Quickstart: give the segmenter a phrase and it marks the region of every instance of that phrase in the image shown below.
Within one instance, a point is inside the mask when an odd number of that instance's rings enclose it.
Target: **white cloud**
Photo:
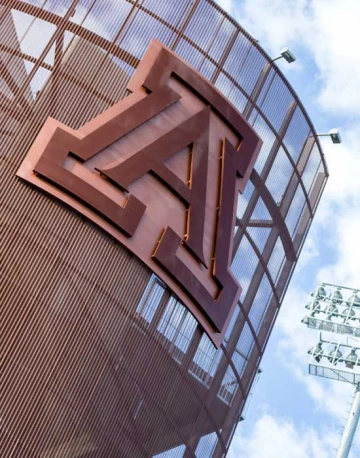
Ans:
[[[228,458],[277,458],[281,457],[302,458],[332,458],[334,455],[334,450],[338,444],[338,436],[334,430],[320,430],[316,431],[305,426],[298,427],[289,420],[281,418],[276,418],[269,414],[265,414],[256,422],[250,434],[241,433],[242,426],[239,426],[237,433],[234,438],[231,450],[228,455]],[[351,456],[354,458],[354,452]]]
[[[358,44],[360,40],[360,2],[356,0],[317,0],[312,5],[315,36],[308,40],[310,50],[312,42],[314,47],[314,56],[321,73],[323,85],[319,100],[323,107],[330,110],[346,112],[360,113],[360,91],[358,82],[360,77],[360,54],[358,50]]]
[[[234,5],[234,1],[232,0],[215,0],[224,10],[230,14],[232,14]]]
[[[360,54],[357,49],[360,41],[360,2],[356,0],[317,0],[311,2],[307,0],[246,0],[239,2],[229,0],[223,3],[235,16],[242,26],[251,33],[270,54],[277,55],[280,49],[285,46],[289,46],[295,51],[305,51],[313,60],[316,65],[312,68],[305,68],[300,65],[296,64],[315,83],[320,83],[320,90],[318,100],[322,108],[334,114],[343,113],[347,115],[355,115],[360,113],[360,92],[358,82],[360,78]]]
[[[320,253],[318,244],[317,239],[316,241],[314,237],[309,237],[303,247],[300,258],[297,264],[297,270],[300,270],[314,264],[316,261]]]
[[[334,224],[333,228],[334,232],[333,237],[328,244],[328,249],[332,249],[336,254],[336,259],[331,263],[319,267],[317,277],[319,281],[324,281],[333,282],[340,285],[356,288],[360,288],[360,247],[359,243],[360,223],[359,213],[359,207],[350,207],[347,212],[336,211],[339,216],[339,222]]]

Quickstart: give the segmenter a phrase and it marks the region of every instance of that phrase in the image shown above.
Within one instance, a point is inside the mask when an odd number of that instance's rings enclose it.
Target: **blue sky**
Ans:
[[[308,302],[309,295],[321,281],[357,288],[360,288],[360,153],[360,54],[358,48],[360,41],[360,1],[353,0],[218,0],[219,4],[235,18],[260,44],[272,56],[278,56],[281,48],[288,46],[295,54],[298,60],[289,66],[282,58],[278,64],[303,102],[318,132],[326,132],[335,127],[339,128],[343,139],[342,145],[333,145],[326,136],[321,141],[330,172],[330,177],[314,221],[261,364],[263,370],[246,414],[246,420],[238,426],[228,458],[329,458],[334,457],[353,391],[353,386],[338,382],[334,382],[308,375],[309,349],[316,340],[316,331],[309,331],[300,321],[305,313],[304,305]],[[360,432],[358,430],[352,450],[352,458],[360,456]]]

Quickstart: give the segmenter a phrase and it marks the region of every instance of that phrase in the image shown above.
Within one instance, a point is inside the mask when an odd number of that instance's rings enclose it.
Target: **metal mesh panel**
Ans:
[[[226,331],[224,340],[225,346],[229,340],[232,333],[235,325],[238,320],[239,314],[240,314],[240,310],[239,307],[236,307],[234,312],[231,318],[230,322]]]
[[[200,440],[198,445],[196,449],[196,455],[200,458],[213,456],[213,453],[217,444],[218,440],[216,433],[211,433],[202,437]]]
[[[216,66],[207,59],[204,59],[203,57],[202,62],[200,68],[200,73],[206,78],[210,80],[216,69]]]
[[[304,185],[306,191],[309,196],[310,192],[310,191],[315,181],[317,175],[321,169],[321,164],[322,166],[320,155],[319,155],[315,153],[311,155],[310,156],[307,162],[304,170],[302,174],[302,181]]]
[[[183,39],[181,39],[178,45],[175,50],[176,50],[177,54],[186,59],[195,69],[199,70],[204,57],[202,53],[191,44],[187,41]]]
[[[195,319],[183,305],[173,297],[171,297],[166,305],[165,309],[158,326],[157,329],[163,336],[162,340],[163,344],[179,363],[181,362],[188,348],[194,333],[197,323]]]
[[[214,38],[210,48],[208,51],[209,55],[216,61],[218,62],[222,56],[229,42],[232,38],[236,31],[235,26],[229,21],[223,17],[222,17],[221,21],[221,25],[220,29],[216,32],[216,40],[214,36]]]
[[[263,144],[259,155],[255,164],[255,168],[257,172],[261,173],[264,166],[275,141],[275,136],[271,129],[265,121],[263,117],[254,111],[254,117],[253,126],[262,140]]]
[[[260,253],[262,253],[266,243],[271,230],[270,228],[254,227],[248,227],[247,232],[256,246]]]
[[[246,365],[247,359],[245,358],[235,349],[235,350],[232,356],[232,361],[236,370],[237,374],[241,377]]]
[[[240,89],[235,86],[231,85],[230,87],[229,85],[229,89],[227,92],[227,96],[230,101],[237,109],[240,113],[243,113],[245,107],[248,100],[244,94]],[[221,76],[217,82],[217,87],[219,87],[222,92],[224,92],[223,91],[220,84],[219,84],[221,80]],[[226,79],[225,75],[223,78]]]
[[[310,187],[308,194],[313,211],[316,209],[316,206],[319,200],[319,191],[323,186],[326,179],[326,169],[324,165],[323,161],[321,161],[315,175]],[[319,150],[317,146],[315,146],[312,152],[312,156],[315,156],[316,158],[321,157]]]
[[[267,89],[265,97],[261,104],[261,109],[265,116],[270,120],[272,127],[278,131],[282,123],[287,111],[291,101],[294,99],[288,89],[284,88],[283,83],[279,76],[275,75],[272,79],[269,89]]]
[[[96,2],[92,8],[90,8],[81,23],[83,27],[111,41],[115,38],[120,28],[125,22],[131,10],[131,3],[126,2],[122,8],[118,8],[115,2],[108,2],[105,8],[102,2]]]
[[[165,452],[156,455],[155,454],[153,458],[182,458],[186,449],[185,445],[181,445],[179,446],[171,449]]]
[[[282,265],[285,259],[285,253],[282,242],[280,238],[279,239],[278,237],[276,242],[267,266],[273,280],[275,284],[276,282]]]
[[[251,283],[252,277],[256,268],[258,262],[258,258],[255,252],[247,238],[243,237],[231,265],[231,270],[233,274],[238,281],[242,286],[243,289],[240,298],[245,297],[248,289]]]
[[[190,367],[189,372],[207,386],[209,387],[215,375],[221,360],[222,354],[221,349],[217,350],[213,345],[208,337],[204,334],[199,344]]]
[[[233,88],[233,85],[230,79],[222,73],[218,76],[218,77],[215,83],[215,87],[220,90],[223,94],[229,97],[232,92]],[[246,103],[246,98],[245,101]]]
[[[270,221],[272,220],[271,216],[267,207],[263,200],[264,199],[258,198],[257,201],[256,205],[251,216],[252,218],[256,220],[257,219],[261,220]]]
[[[146,321],[150,323],[154,317],[157,310],[164,295],[165,290],[165,286],[153,275],[149,282],[137,307],[136,312]]]
[[[247,322],[245,324],[241,334],[236,347],[241,353],[243,355],[247,358],[249,356],[254,344],[254,337],[252,332]]]
[[[284,138],[284,142],[287,150],[295,163],[300,153],[305,142],[310,134],[310,128],[308,122],[307,122],[301,109],[297,107],[291,121]]]
[[[238,195],[237,206],[237,210],[236,214],[237,218],[241,219],[243,217],[244,213],[248,206],[250,198],[251,198],[254,192],[254,185],[250,182],[249,182],[244,191],[244,193],[239,193]]]
[[[284,196],[285,192],[287,186],[291,175],[292,167],[283,148],[280,148],[267,179],[266,184],[274,199],[277,204],[280,204]]]
[[[286,223],[290,234],[293,235],[300,220],[300,216],[303,210],[305,203],[305,196],[302,189],[300,185],[298,186],[293,199],[292,204],[286,216]]]
[[[174,33],[169,28],[148,14],[140,10],[138,10],[133,20],[130,27],[127,29],[125,34],[121,36],[120,43],[121,47],[133,55],[139,58],[144,54],[152,38],[156,38],[167,45]],[[148,34],[148,29],[152,29],[152,35]]]
[[[164,20],[168,24],[179,29],[183,22],[186,17],[191,5],[189,2],[184,2],[180,3],[176,0],[168,0],[165,2],[160,2],[157,0],[144,0],[140,6],[145,10],[156,15],[160,19]],[[134,5],[135,1],[130,2]]]
[[[250,95],[256,83],[257,78],[260,74],[266,62],[266,60],[263,55],[259,54],[252,46],[239,70],[239,72],[236,78],[242,88],[246,93]]]
[[[259,330],[270,300],[272,292],[272,289],[270,284],[268,278],[264,275],[254,300],[249,314],[249,318],[254,329],[257,334]]]
[[[194,13],[191,18],[184,34],[193,41],[196,45],[205,50],[209,47],[209,43],[212,43],[214,37],[220,29],[223,20],[223,16],[219,11],[212,7],[212,5],[205,0],[200,0]],[[212,27],[208,27],[210,23]]]
[[[218,393],[218,397],[223,400],[226,404],[231,405],[233,399],[239,386],[234,372],[230,365],[229,365],[227,369],[223,379]]]
[[[302,188],[287,186],[293,171],[289,155],[296,164],[314,130],[296,95],[276,67],[249,35],[210,0],[129,1],[121,0],[9,0],[2,3],[0,10],[0,98],[3,201],[3,284],[2,288],[3,386],[7,395],[1,412],[5,434],[0,448],[2,456],[115,456],[120,457],[179,456],[222,456],[227,451],[228,431],[232,431],[273,323],[277,302],[259,259],[243,231],[253,240],[282,299],[294,264],[279,235],[285,229],[280,220],[282,213],[274,213],[273,203],[290,202],[286,223],[297,253],[301,247],[313,215],[305,204]],[[264,142],[255,169],[260,175],[260,184],[252,178],[238,200],[237,213],[239,228],[236,234],[232,270],[243,289],[241,301],[249,317],[237,307],[226,334],[223,349],[216,350],[187,310],[151,272],[105,233],[64,205],[17,179],[15,173],[47,117],[51,116],[76,129],[124,97],[127,84],[152,38],[157,38],[173,49],[215,84],[248,119]],[[316,144],[298,166],[313,211],[316,207],[328,176],[321,152]],[[287,121],[289,104],[294,100],[298,106]],[[263,194],[262,184],[270,170],[266,184],[271,196]],[[255,220],[271,224],[265,228],[254,226]],[[238,376],[244,386],[239,389]]]
[[[251,49],[251,45],[248,39],[244,35],[240,33],[237,37],[228,55],[224,65],[224,70],[230,74],[233,78],[237,79],[238,73],[242,67]]]
[[[35,19],[30,15],[15,10],[12,14],[14,20],[15,28],[21,51],[26,54],[35,58],[39,58],[50,40],[53,36],[56,30],[56,26],[41,19]],[[45,59],[46,63],[52,64],[49,59]]]

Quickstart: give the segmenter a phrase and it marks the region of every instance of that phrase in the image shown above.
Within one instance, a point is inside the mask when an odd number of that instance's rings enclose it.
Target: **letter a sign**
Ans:
[[[248,180],[261,146],[258,136],[234,107],[212,85],[174,53],[154,39],[127,87],[131,94],[77,130],[71,128],[51,118],[47,120],[21,166],[17,175],[58,198],[100,226],[130,250],[170,287],[201,324],[216,346],[220,345],[241,291],[241,286],[230,271],[234,227],[238,193],[243,191]]]

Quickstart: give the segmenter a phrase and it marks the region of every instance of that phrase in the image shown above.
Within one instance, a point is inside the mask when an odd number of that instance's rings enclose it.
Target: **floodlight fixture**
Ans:
[[[360,309],[360,298],[356,293],[359,291],[354,291],[354,292],[350,298],[346,301],[346,304],[351,307],[359,307]]]
[[[324,299],[327,295],[327,293],[324,287],[320,285],[311,295],[312,296],[314,296],[319,299]]]
[[[315,346],[312,347],[308,352],[310,355],[309,370],[311,374],[349,383],[356,385],[360,383],[360,361],[359,357],[360,351],[360,341],[352,337],[339,336],[329,338],[327,333],[324,337],[320,331],[320,335]]]
[[[350,350],[352,351],[351,352],[349,356],[348,356],[345,362],[346,362],[346,367],[350,369],[353,369],[355,365],[355,364],[359,364],[359,358],[354,348]]]
[[[288,49],[290,48],[284,47],[280,52],[280,53],[285,60],[289,63],[291,63],[295,61],[296,59],[295,55]]]
[[[343,301],[343,297],[341,293],[341,288],[336,288],[332,293],[330,299],[334,304],[341,304]]]
[[[336,366],[338,362],[340,362],[342,361],[341,358],[343,356],[342,352],[338,349],[334,348],[328,356],[329,361]]]
[[[328,133],[324,133],[316,134],[317,137],[326,136],[330,136],[331,139],[334,144],[338,144],[342,143],[342,140],[338,129],[334,128],[335,129],[331,129]]]
[[[320,340],[316,345],[316,346],[312,348],[307,352],[312,355],[313,355],[314,359],[319,363],[321,360],[323,352],[322,346],[322,342]]]
[[[345,323],[349,320],[355,320],[356,318],[356,314],[354,310],[350,307],[346,307],[342,312],[343,318],[343,322]]]
[[[277,57],[270,62],[273,62],[282,58],[283,58],[289,63],[291,63],[295,61],[296,59],[295,55],[288,49],[290,48],[284,47],[280,52],[280,56]]]
[[[327,320],[331,320],[334,317],[338,316],[339,312],[337,307],[332,303],[330,303],[327,308],[326,311],[328,313]]]
[[[305,305],[306,315],[301,321],[310,328],[342,334],[356,337],[360,337],[360,303],[359,290],[345,287],[341,287],[331,284],[321,283],[311,295],[311,301]]]

